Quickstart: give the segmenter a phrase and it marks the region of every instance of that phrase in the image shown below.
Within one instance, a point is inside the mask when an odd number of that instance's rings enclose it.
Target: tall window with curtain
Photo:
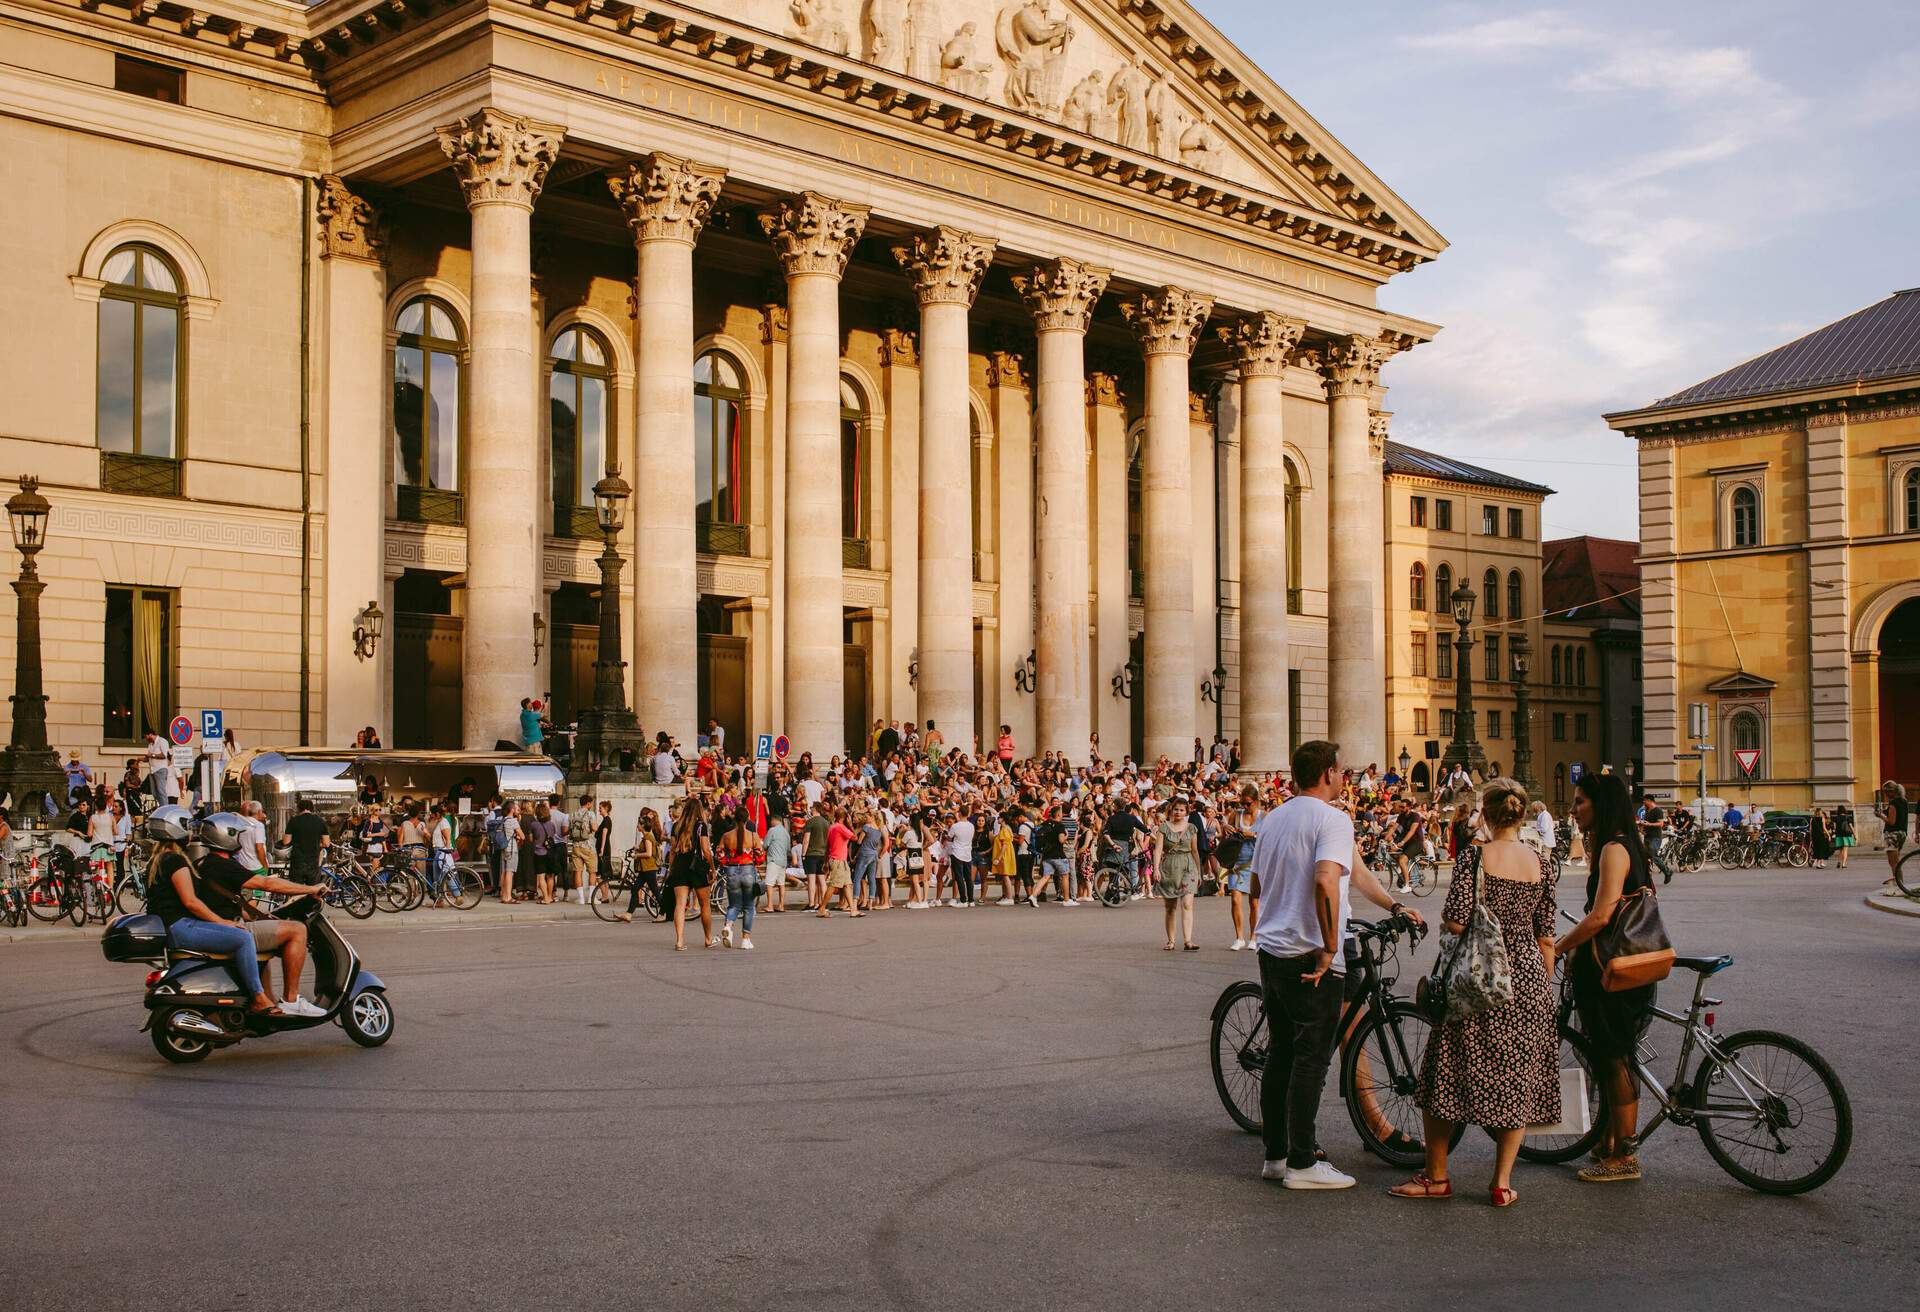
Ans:
[[[843,538],[843,564],[855,568],[868,568],[870,556],[870,490],[868,472],[870,418],[865,397],[852,381],[843,377],[840,383],[841,411],[840,417]]]
[[[1449,613],[1451,606],[1451,594],[1454,584],[1450,565],[1443,563],[1435,569],[1434,580],[1435,593],[1434,600],[1434,613]]]
[[[106,590],[106,618],[104,634],[103,743],[134,744],[142,742],[146,733],[165,734],[173,714],[173,627],[175,596],[170,589],[110,586]]]
[[[1409,573],[1409,610],[1423,613],[1426,609],[1426,571],[1422,562],[1417,561],[1412,564]]]
[[[747,443],[742,421],[746,396],[739,367],[731,357],[719,351],[707,351],[696,361],[694,372],[694,449],[696,465],[696,531],[699,550],[725,554],[746,555],[749,549],[746,490]]]
[[[108,490],[163,495],[178,495],[183,377],[184,302],[178,270],[153,247],[133,243],[111,252],[103,266],[97,330],[96,431],[102,458],[102,486]]]
[[[1290,458],[1284,461],[1286,479],[1285,508],[1287,527],[1287,566],[1288,614],[1303,614],[1303,584],[1301,511],[1303,504],[1303,491],[1298,471]]]
[[[1506,593],[1507,615],[1509,619],[1523,619],[1524,612],[1523,581],[1519,570],[1513,570],[1507,575]]]
[[[605,473],[612,422],[610,416],[610,392],[612,376],[606,344],[590,328],[571,327],[558,334],[550,352],[549,411],[553,513],[553,531],[557,536],[592,537],[599,536],[593,489]]]
[[[1486,619],[1497,619],[1500,615],[1500,577],[1497,570],[1488,569],[1483,576],[1482,596],[1483,600],[1483,614]]]
[[[426,522],[459,523],[464,519],[459,477],[464,336],[450,308],[434,298],[422,297],[410,301],[398,315],[392,386],[394,471],[399,519]]]
[[[1727,722],[1729,746],[1728,759],[1737,768],[1737,758],[1732,753],[1744,750],[1763,751],[1763,725],[1759,714],[1751,710],[1742,710],[1733,714]],[[1766,775],[1765,759],[1763,754],[1756,763],[1750,777],[1763,779]]]

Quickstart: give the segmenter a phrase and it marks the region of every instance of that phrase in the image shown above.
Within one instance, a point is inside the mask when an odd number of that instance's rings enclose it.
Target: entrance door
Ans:
[[[394,659],[394,747],[418,749],[456,749],[462,747],[462,688],[463,622],[459,617],[401,612],[395,615]]]
[[[747,731],[747,703],[749,668],[748,639],[743,636],[702,633],[698,635],[698,702],[701,709],[700,725],[703,732],[707,716],[715,719],[724,730],[728,755],[750,755]]]
[[[552,596],[549,609],[550,672],[547,690],[553,700],[547,711],[554,725],[563,726],[576,722],[580,712],[593,703],[598,655],[598,603],[594,592],[580,583],[564,583]]]
[[[863,644],[844,644],[844,730],[847,746],[844,751],[863,751],[866,739],[869,671],[867,649]]]
[[[1920,794],[1920,735],[1913,732],[1920,723],[1920,599],[1906,601],[1894,609],[1882,626],[1879,642],[1878,696],[1881,779],[1868,781],[1869,786],[1877,788],[1884,779],[1903,783],[1910,798]]]

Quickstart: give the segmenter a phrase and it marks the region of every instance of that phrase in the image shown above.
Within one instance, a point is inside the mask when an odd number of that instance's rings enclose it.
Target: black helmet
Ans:
[[[146,818],[144,827],[147,837],[158,841],[182,844],[188,841],[192,817],[187,808],[177,805],[169,804],[158,807]]]

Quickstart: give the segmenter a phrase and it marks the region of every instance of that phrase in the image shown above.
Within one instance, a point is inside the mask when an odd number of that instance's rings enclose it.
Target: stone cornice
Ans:
[[[1920,404],[1920,390],[1911,379],[1868,396],[1844,388],[1800,399],[1780,398],[1707,414],[1681,414],[1667,419],[1659,411],[1617,412],[1603,416],[1610,426],[1650,447],[1679,445],[1728,437],[1760,435],[1849,422],[1866,422],[1913,413]]]

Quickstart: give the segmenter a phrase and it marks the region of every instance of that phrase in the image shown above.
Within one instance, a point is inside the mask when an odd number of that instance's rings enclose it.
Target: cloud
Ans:
[[[1619,51],[1598,65],[1575,74],[1567,83],[1572,90],[1601,92],[1623,90],[1659,92],[1681,100],[1770,93],[1778,89],[1755,70],[1751,52],[1735,46],[1685,50],[1662,42]]]
[[[1492,57],[1517,58],[1540,51],[1593,45],[1598,35],[1560,11],[1543,9],[1520,15],[1490,20],[1458,28],[1427,34],[1401,37],[1398,42],[1403,48],[1454,52]]]

